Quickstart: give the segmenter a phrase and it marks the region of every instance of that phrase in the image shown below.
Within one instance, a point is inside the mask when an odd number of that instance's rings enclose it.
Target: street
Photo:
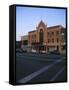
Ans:
[[[19,83],[25,83],[23,84],[28,83],[28,84],[31,83],[29,84],[34,83],[41,83],[46,82],[44,83],[49,82],[59,82],[66,81],[66,59],[63,59],[63,56],[54,54],[44,54],[30,53],[18,53],[17,51],[16,56],[16,82]]]

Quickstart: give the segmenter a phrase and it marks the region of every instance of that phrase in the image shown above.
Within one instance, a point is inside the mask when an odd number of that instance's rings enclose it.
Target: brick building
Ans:
[[[66,30],[63,26],[59,25],[48,27],[47,28],[47,24],[46,26],[43,21],[40,21],[37,27],[36,26],[36,30],[35,30],[28,32],[28,36],[27,40],[28,38],[27,42],[28,40],[28,45],[31,49],[32,50],[36,50],[36,52],[46,52],[46,53],[50,51],[57,51],[61,53],[67,52],[66,51],[65,47],[66,49]],[[24,42],[23,39],[22,42]]]

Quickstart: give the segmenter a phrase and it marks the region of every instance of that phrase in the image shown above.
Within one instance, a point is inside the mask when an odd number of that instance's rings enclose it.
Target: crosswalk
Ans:
[[[28,82],[42,73],[45,72],[56,64],[62,62],[62,60],[58,60],[53,63],[40,69],[41,70],[36,71],[25,77],[19,80],[18,79],[18,83],[27,83]],[[54,80],[55,80],[55,79],[63,70],[63,69],[59,72],[58,73],[55,77],[51,79],[51,81]]]
[[[50,81],[52,82],[55,81],[56,78],[64,71],[65,67],[62,67],[51,79]]]

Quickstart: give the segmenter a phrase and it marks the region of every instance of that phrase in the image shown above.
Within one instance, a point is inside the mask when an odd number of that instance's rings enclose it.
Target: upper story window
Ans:
[[[54,32],[52,32],[52,35],[54,35]]]
[[[52,43],[54,43],[54,39],[52,39]]]
[[[34,38],[36,38],[36,34],[35,33]]]
[[[54,32],[50,32],[52,31],[48,32],[48,36],[53,36],[54,34]]]
[[[48,37],[50,35],[49,31],[48,33]]]
[[[59,38],[57,38],[57,44],[59,42]]]
[[[56,31],[56,35],[59,35],[59,31]]]

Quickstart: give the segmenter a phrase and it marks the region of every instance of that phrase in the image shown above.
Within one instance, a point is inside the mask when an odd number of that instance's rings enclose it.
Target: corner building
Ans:
[[[55,51],[55,50],[61,53],[65,53],[66,51],[65,52],[66,48],[65,50],[66,46],[66,30],[63,26],[59,25],[54,26],[50,27],[47,27],[47,25],[45,25],[43,21],[40,21],[40,22],[36,28],[36,30],[28,32],[28,44],[32,50],[33,49],[36,50],[38,52],[42,52],[43,51],[47,53],[47,52],[51,51]]]

